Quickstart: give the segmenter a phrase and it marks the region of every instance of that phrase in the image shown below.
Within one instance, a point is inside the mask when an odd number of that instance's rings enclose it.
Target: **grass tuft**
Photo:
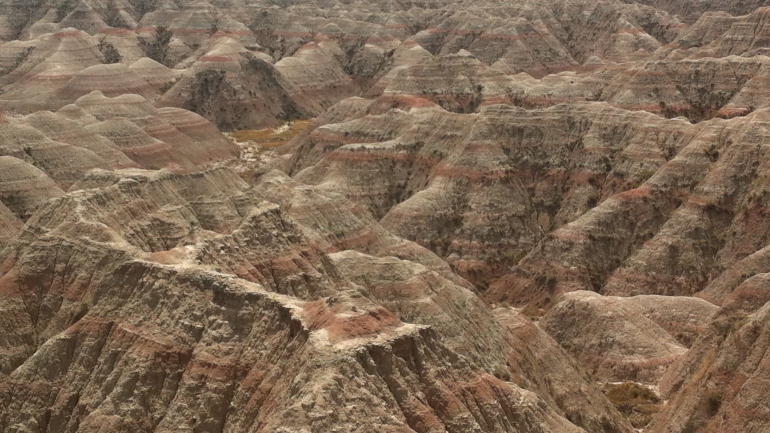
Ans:
[[[236,131],[232,135],[236,142],[243,143],[251,141],[257,144],[261,149],[275,149],[285,144],[304,130],[312,123],[312,120],[299,120],[291,122],[285,130],[275,129],[245,130]]]
[[[659,397],[650,389],[640,384],[632,382],[626,382],[618,384],[606,384],[603,389],[606,396],[620,412],[626,416],[635,428],[642,428],[646,426],[658,412],[662,411],[662,405]]]

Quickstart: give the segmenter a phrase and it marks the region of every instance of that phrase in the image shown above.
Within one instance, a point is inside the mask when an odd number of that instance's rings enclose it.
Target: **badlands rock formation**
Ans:
[[[47,431],[52,428],[110,428],[115,431],[169,430],[181,425],[191,429],[276,431],[280,427],[320,431],[332,429],[390,431],[581,431],[631,431],[626,423],[553,340],[512,312],[510,328],[499,324],[469,286],[428,251],[389,234],[341,197],[313,191],[276,172],[264,180],[283,190],[285,205],[271,204],[229,170],[221,169],[190,175],[140,171],[93,172],[67,194],[41,208],[19,236],[3,277],[6,338],[3,345],[3,428]],[[353,250],[330,254],[315,241],[356,235],[356,226],[370,228],[372,245],[366,253]],[[323,216],[293,220],[281,208],[293,209],[335,204],[347,218],[327,218],[328,229],[309,221],[324,221]],[[538,350],[552,353],[557,364],[539,367],[525,350],[531,340],[541,339]],[[400,252],[404,259],[383,255]]]
[[[192,172],[237,158],[239,153],[238,147],[224,137],[211,123],[194,113],[176,108],[157,109],[139,95],[127,95],[111,98],[95,91],[56,111],[41,111],[25,116],[5,117],[0,124],[0,163],[3,168],[0,175],[0,200],[3,204],[3,249],[7,246],[26,220],[49,199],[60,196],[93,169],[110,169],[139,168],[166,169],[177,172]]]
[[[770,428],[765,402],[770,291],[770,176],[770,26],[765,2],[640,0],[451,1],[281,0],[16,0],[0,5],[0,338],[0,431],[23,433],[159,432],[457,432],[629,433],[764,432]]]
[[[686,353],[686,345],[706,330],[718,307],[698,298],[649,296],[622,297],[602,296],[594,292],[578,291],[565,294],[562,298],[543,318],[540,325],[574,356],[592,369],[592,374],[605,382],[629,381],[656,384],[668,367]],[[679,334],[679,342],[672,333]]]
[[[582,71],[597,58],[611,63],[660,59],[685,26],[676,16],[645,6],[614,1],[561,0],[504,5],[496,1],[467,5],[463,3],[385,4],[358,1],[340,9],[313,2],[276,6],[269,2],[230,2],[227,6],[205,2],[172,5],[154,0],[125,0],[105,2],[93,0],[31,1],[9,6],[0,49],[0,68],[5,74],[0,83],[6,89],[0,97],[0,107],[24,114],[41,109],[54,110],[95,89],[111,96],[125,89],[166,105],[192,109],[227,130],[276,125],[281,120],[316,116],[345,97],[377,93],[395,80],[402,91],[416,86],[429,95],[462,93],[464,109],[475,109],[482,96],[496,100],[522,90],[505,76],[524,73],[537,78],[560,71]],[[419,83],[419,75],[456,80],[458,69],[479,71],[451,85],[443,80]],[[146,56],[174,70],[168,71],[154,64],[149,75]],[[750,49],[758,43],[748,42],[728,48],[733,51]],[[595,97],[600,90],[593,87],[589,93]],[[436,57],[425,66],[423,60]]]

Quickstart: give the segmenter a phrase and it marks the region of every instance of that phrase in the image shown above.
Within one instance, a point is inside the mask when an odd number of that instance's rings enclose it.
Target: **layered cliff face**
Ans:
[[[636,0],[632,3],[640,3],[658,8],[680,16],[687,21],[695,21],[703,14],[713,12],[717,12],[728,13],[734,15],[745,15],[750,13],[759,8],[767,5],[764,1],[758,0],[741,1],[731,0],[708,0],[696,2],[678,2],[670,0]],[[628,4],[632,1],[625,0]]]
[[[14,432],[480,432],[762,432],[769,427],[764,407],[770,227],[767,223],[769,129],[767,9],[762,2],[597,0],[400,2],[378,1],[292,1],[18,0],[0,7],[0,197],[0,430]]]
[[[291,169],[300,180],[343,193],[363,204],[389,228],[434,250],[475,283],[485,284],[522,258],[549,233],[617,193],[636,187],[691,140],[697,128],[682,122],[663,120],[656,116],[613,109],[605,104],[585,104],[530,111],[500,105],[485,107],[479,114],[461,115],[425,104],[425,108],[412,108],[408,113],[397,109],[380,114],[372,114],[342,123],[323,125],[295,143],[296,150]],[[658,136],[656,149],[649,149],[648,138],[652,133]],[[624,125],[622,136],[617,133],[620,124]]]
[[[266,176],[261,189],[284,197],[281,205],[264,201],[234,173],[222,169],[191,175],[134,171],[91,173],[69,193],[41,208],[20,235],[4,265],[4,331],[2,371],[3,430],[53,431],[109,428],[115,431],[154,431],[180,428],[216,431],[277,431],[281,428],[320,431],[331,429],[393,431],[631,431],[627,423],[554,342],[512,310],[493,317],[471,288],[428,251],[389,234],[341,197],[315,191],[277,173]],[[331,253],[338,248],[323,239],[353,237],[364,226],[371,231],[370,247]],[[529,346],[538,341],[538,351],[552,355],[556,363],[538,367]],[[323,204],[340,210],[337,219],[325,214]],[[379,255],[397,252],[410,259]],[[581,384],[574,388],[560,386],[569,382]]]
[[[347,96],[376,94],[384,89],[385,83],[419,81],[420,74],[436,74],[455,81],[452,70],[479,68],[446,58],[460,52],[465,61],[483,64],[482,76],[469,78],[472,83],[453,83],[443,90],[441,82],[408,84],[429,94],[461,93],[463,99],[455,109],[472,110],[485,98],[499,101],[520,89],[507,81],[520,72],[539,78],[556,72],[581,70],[597,56],[612,62],[636,62],[658,58],[653,54],[678,36],[683,25],[677,17],[656,9],[614,1],[554,0],[532,4],[505,5],[494,1],[470,5],[458,0],[448,4],[384,4],[355,1],[340,9],[313,2],[280,4],[247,2],[167,4],[152,0],[110,1],[79,0],[27,2],[21,1],[27,9],[14,4],[8,18],[13,22],[0,49],[0,81],[5,90],[0,96],[0,108],[24,114],[41,109],[55,110],[96,89],[111,97],[127,92],[139,94],[161,106],[173,106],[192,110],[227,130],[273,126],[284,120],[316,116]],[[427,57],[436,57],[436,70],[404,71],[400,67],[420,67],[402,55],[418,45]],[[494,81],[494,88],[480,88],[486,80]]]
[[[766,108],[763,83],[766,67],[760,25],[751,37],[745,30],[765,12],[761,9],[743,18],[705,14],[692,28],[674,22],[670,28],[644,25],[662,41],[652,57],[609,61],[607,53],[585,55],[576,70],[542,77],[507,72],[501,63],[474,53],[469,42],[425,33],[394,52],[394,67],[367,92],[370,100],[350,99],[329,110],[284,150],[284,157],[272,165],[327,192],[339,192],[368,209],[385,227],[432,250],[482,290],[482,298],[493,304],[526,306],[527,315],[581,363],[597,383],[631,381],[663,391],[651,404],[615,402],[640,427],[652,420],[651,431],[759,431],[765,426],[761,412],[745,415],[763,389],[738,371],[761,376],[761,357],[738,368],[735,359],[755,347],[750,343],[740,347],[730,339],[744,339],[740,325],[723,329],[733,303],[762,305],[767,226],[761,222]],[[459,51],[441,50],[448,39]],[[715,395],[724,386],[734,391]]]
[[[26,220],[49,199],[60,196],[74,184],[78,183],[90,170],[134,168],[168,169],[177,172],[195,172],[206,167],[236,159],[240,151],[236,145],[227,139],[209,122],[195,113],[175,108],[156,109],[139,95],[126,95],[110,98],[97,91],[80,98],[56,112],[42,111],[25,116],[7,117],[0,122],[0,152],[3,169],[0,178],[1,200],[5,210],[12,212],[14,219],[4,211],[4,229],[3,248],[10,245],[10,241],[20,228],[19,222]]]
[[[551,301],[561,290],[590,289],[612,294],[692,295],[744,257],[764,248],[765,227],[753,216],[761,205],[763,152],[755,143],[764,141],[766,110],[758,110],[746,117],[692,124],[680,119],[666,120],[651,114],[621,110],[597,103],[564,105],[542,110],[523,110],[501,105],[482,107],[478,114],[454,114],[426,100],[414,99],[408,112],[398,109],[382,112],[382,104],[394,97],[386,95],[346,121],[318,126],[292,144],[293,155],[285,165],[298,180],[341,193],[367,207],[386,227],[435,251],[474,283],[492,286],[487,299],[520,303]]]
[[[592,375],[603,382],[632,381],[655,385],[670,366],[687,353],[687,347],[705,331],[719,308],[704,300],[692,297],[639,296],[633,297],[620,297],[604,296],[588,291],[577,291],[564,294],[542,319],[540,324],[547,333],[552,336],[586,366],[590,366]]]
[[[654,432],[695,431],[760,431],[765,428],[763,420],[767,415],[761,395],[767,392],[766,382],[761,379],[766,373],[766,359],[768,312],[767,299],[762,295],[751,302],[738,302],[739,297],[726,305],[686,356],[678,361],[661,379],[661,392],[672,399],[671,403],[649,429]],[[767,292],[761,281],[762,277],[755,277],[744,283],[754,287],[742,289],[744,296],[747,291],[756,293]]]

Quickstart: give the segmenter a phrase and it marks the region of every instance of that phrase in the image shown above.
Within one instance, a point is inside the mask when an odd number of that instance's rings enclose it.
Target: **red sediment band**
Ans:
[[[622,282],[622,286],[631,286],[630,289],[638,289],[651,286],[657,286],[668,279],[668,275],[658,274],[653,276],[648,272],[635,272],[625,268],[621,268],[616,270],[612,277],[612,281],[617,282]],[[665,241],[654,238],[645,243],[643,248],[658,247],[667,248],[669,244]]]
[[[171,146],[164,142],[163,142],[149,144],[136,146],[121,148],[125,153],[129,153],[134,156],[138,157],[156,154],[160,152],[166,152],[171,150]]]
[[[572,102],[581,102],[587,99],[584,97],[528,97],[524,100],[527,104],[537,106],[546,106],[557,105],[561,103]],[[508,98],[503,97],[504,100]],[[482,105],[484,104],[482,101]]]
[[[671,364],[681,357],[681,354],[674,354],[668,356],[643,359],[632,357],[617,359],[619,358],[605,358],[597,355],[591,356],[582,356],[580,361],[606,368],[611,371],[633,372],[644,375],[646,371],[653,371],[661,369]],[[623,372],[621,375],[625,375]]]
[[[688,199],[687,204],[688,206],[695,207],[699,208],[709,206],[718,206],[717,201],[712,197],[704,195],[695,194],[691,194]]]
[[[83,32],[79,30],[70,30],[68,31],[65,30],[54,33],[54,38],[59,39],[64,39],[64,38],[80,36]]]
[[[428,99],[413,95],[404,93],[393,93],[387,92],[382,95],[377,101],[390,102],[397,102],[410,107],[421,108],[430,107],[434,107],[437,105]]]
[[[312,331],[322,329],[326,329],[331,342],[336,342],[348,339],[369,335],[379,332],[384,328],[396,327],[402,324],[395,314],[381,307],[373,311],[369,311],[363,314],[342,317],[337,314],[341,312],[337,306],[329,306],[324,298],[313,302],[308,302],[303,305],[304,317],[308,327]]]
[[[185,374],[206,376],[206,380],[212,380],[224,382],[228,382],[233,380],[241,373],[247,370],[246,365],[242,364],[239,360],[231,357],[223,357],[219,354],[215,356],[199,350],[187,366]]]
[[[233,31],[225,30],[220,30],[213,36],[218,37],[239,36],[248,36],[253,35],[253,32],[248,30]]]
[[[536,32],[527,32],[523,33],[520,33],[513,35],[496,34],[484,33],[478,38],[480,39],[490,41],[503,41],[507,42],[520,41],[529,39],[534,38],[540,38],[543,36]]]
[[[575,69],[576,72],[581,73],[586,73],[594,71],[605,66],[607,66],[603,64],[594,64],[590,65],[582,65],[576,68]]]
[[[123,28],[105,28],[99,30],[99,33],[107,35],[118,35],[123,36],[133,34],[135,33],[135,30]]]
[[[749,114],[751,108],[747,107],[743,107],[734,106],[730,107],[724,107],[720,109],[717,113],[717,117],[730,119],[728,118],[743,116]]]
[[[165,337],[161,334],[148,335],[146,328],[142,328],[126,323],[120,323],[112,333],[112,339],[119,344],[122,342],[130,343],[133,349],[135,349],[140,353],[150,355],[160,355],[164,353],[169,355],[172,353],[188,353],[192,352],[192,348],[180,345],[174,342],[171,338]]]
[[[390,36],[383,36],[379,37],[371,37],[367,39],[367,43],[376,44],[374,43],[387,42],[397,41],[400,39]]]
[[[177,113],[169,113],[167,114],[163,113],[162,117],[178,128],[196,128],[207,127],[205,128],[214,127],[205,118],[191,112],[181,112]]]
[[[384,308],[379,308],[376,310],[363,314],[350,317],[335,317],[327,327],[326,327],[330,341],[335,342],[382,333],[384,329],[399,327],[402,323],[396,315]]]
[[[620,28],[622,29],[618,29],[616,33],[627,34],[636,35],[646,33],[642,30],[637,28]]]
[[[464,35],[468,35],[482,32],[482,30],[471,30],[449,29],[442,29],[434,27],[429,27],[427,32],[434,34],[441,34]]]
[[[369,246],[379,240],[377,234],[367,228],[360,230],[358,233],[339,238],[331,234],[328,238],[329,242],[337,244],[339,249],[334,250],[346,249],[350,249]],[[331,253],[336,251],[327,251]]]
[[[63,332],[67,335],[98,334],[102,331],[107,329],[113,325],[113,321],[109,319],[92,316],[86,316],[75,323]]]
[[[580,184],[580,183],[584,184],[594,177],[598,174],[604,174],[604,172],[579,171],[577,172],[573,172],[571,176],[572,181],[576,184]]]
[[[209,28],[189,28],[175,27],[171,27],[170,30],[174,33],[180,35],[200,35],[209,33]]]
[[[415,40],[413,39],[408,39],[402,42],[402,44],[403,47],[416,47],[421,45]]]
[[[665,160],[663,152],[660,150],[651,148],[647,149],[632,150],[627,147],[623,152],[623,156],[637,161],[641,160],[645,160],[650,161],[650,160],[657,161]]]
[[[16,268],[12,268],[12,269],[4,274],[0,279],[0,296],[13,297],[20,295],[19,288],[18,276]]]
[[[511,99],[504,95],[494,95],[496,96],[485,97],[482,101],[481,105],[484,106],[501,104],[508,103],[509,103]]]

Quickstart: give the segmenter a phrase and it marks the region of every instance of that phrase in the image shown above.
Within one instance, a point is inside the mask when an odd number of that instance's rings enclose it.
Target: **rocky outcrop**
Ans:
[[[0,431],[136,432],[185,431],[628,432],[652,422],[645,431],[673,433],[765,431],[767,414],[763,411],[770,232],[766,212],[768,190],[768,9],[758,2],[641,0],[451,1],[447,2],[281,1],[21,0],[0,7],[0,139],[0,401]],[[218,129],[254,139],[236,145]]]
[[[208,430],[302,428],[319,431],[331,428],[469,431],[630,432],[630,427],[557,346],[522,317],[506,312],[507,327],[500,326],[472,291],[419,263],[349,251],[328,255],[304,233],[333,234],[322,226],[293,222],[276,203],[259,202],[247,184],[225,169],[190,175],[140,171],[93,172],[67,194],[38,211],[17,240],[2,277],[5,339],[2,354],[2,425],[42,430],[51,425],[66,425],[80,431],[108,426],[119,431],[150,431],[184,424]],[[536,358],[517,349],[534,338],[556,357],[542,375],[529,367]],[[324,197],[273,173],[271,184],[296,191],[290,202],[321,203]],[[575,393],[548,386],[545,376],[561,383],[571,379],[583,383]],[[426,295],[442,316],[418,307]],[[476,350],[492,343],[497,350]]]
[[[671,400],[664,412],[655,420],[650,430],[654,432],[704,431],[723,431],[727,432],[758,431],[764,428],[766,414],[760,398],[767,390],[766,384],[761,378],[765,373],[767,338],[767,321],[768,304],[758,307],[746,309],[740,307],[724,309],[694,345],[692,349],[665,374],[661,381],[661,392]]]
[[[655,384],[671,365],[686,353],[686,349],[674,336],[678,334],[685,343],[690,342],[707,328],[713,315],[719,308],[701,300],[687,297],[605,297],[593,292],[578,291],[563,294],[541,320],[540,326],[583,364],[589,367],[592,375],[602,382],[617,382],[628,381]]]
[[[287,120],[301,116],[302,112],[287,94],[278,80],[280,76],[273,66],[263,58],[252,54],[235,40],[223,38],[217,41],[209,51],[195,62],[159,101],[159,105],[181,107],[203,115],[224,130],[255,128],[274,125],[278,117]]]
[[[513,289],[518,296],[528,297],[541,288],[550,293],[581,288],[593,288],[609,294],[692,294],[705,287],[708,282],[719,275],[706,261],[725,269],[740,257],[763,248],[761,240],[753,243],[747,239],[757,239],[755,233],[748,235],[747,219],[749,214],[749,190],[741,189],[753,182],[752,178],[733,177],[734,182],[726,182],[729,170],[742,170],[732,157],[741,159],[752,154],[741,148],[743,133],[757,133],[762,114],[758,113],[750,119],[710,125],[702,130],[678,156],[665,164],[641,187],[612,197],[578,219],[554,232],[525,259],[520,262],[512,275],[497,282],[490,293],[492,298]],[[629,252],[604,261],[596,259],[610,244]],[[737,202],[730,201],[725,215],[721,216],[718,203],[735,192],[740,190]],[[706,224],[717,238],[697,238],[693,231],[703,230],[701,224]],[[629,224],[608,229],[607,221],[625,221]],[[712,168],[707,171],[692,170],[703,162]],[[660,182],[665,182],[665,196],[657,193]],[[555,258],[548,265],[539,260],[546,255]],[[672,191],[670,185],[686,186],[686,190]],[[689,199],[669,201],[681,193]],[[723,230],[730,230],[732,238],[722,237]],[[549,270],[530,274],[523,269]],[[598,263],[606,263],[607,268],[596,267]],[[619,212],[627,216],[613,219]],[[724,131],[719,135],[713,135],[718,130]],[[752,231],[760,226],[752,225]],[[733,132],[738,135],[728,138]]]
[[[20,227],[17,220],[26,220],[41,205],[51,198],[61,196],[63,192],[43,171],[21,160],[11,156],[1,156],[0,161],[3,168],[0,172],[3,178],[0,182],[2,186],[2,193],[3,211],[10,210],[16,216],[16,220],[6,214],[4,221],[8,221],[9,226],[6,230]],[[10,237],[7,233],[5,237]]]
[[[101,64],[101,56],[95,39],[82,31],[69,28],[37,38],[32,45],[22,48],[15,56],[9,72],[0,81],[7,89],[0,97],[0,105],[2,109],[22,113],[27,113],[44,109],[58,109],[70,102],[51,97],[57,92],[63,89],[68,81],[74,78],[76,74],[84,69]]]
[[[190,172],[236,159],[240,150],[210,123],[196,114],[180,109],[156,109],[139,95],[109,98],[97,92],[85,96],[55,113],[43,111],[20,117],[4,118],[0,124],[0,152],[6,169],[0,182],[5,210],[9,210],[19,219],[3,218],[3,247],[18,231],[20,222],[25,221],[49,198],[56,197],[81,180],[93,169],[150,168],[165,168],[181,172]]]
[[[677,37],[681,22],[662,11],[615,1],[600,2],[561,0],[512,6],[491,2],[475,6],[458,0],[446,5],[374,5],[356,1],[345,7],[330,8],[309,2],[276,6],[248,3],[177,5],[165,9],[148,0],[120,1],[106,4],[89,0],[74,0],[55,5],[50,2],[32,5],[30,16],[24,22],[23,42],[11,41],[0,47],[0,64],[10,78],[0,82],[9,88],[0,98],[0,106],[26,113],[42,109],[56,110],[95,89],[115,97],[120,89],[142,95],[162,106],[180,107],[197,112],[224,129],[262,128],[299,117],[315,117],[342,99],[359,94],[379,95],[386,87],[417,88],[455,110],[473,111],[483,98],[485,103],[509,99],[511,76],[523,72],[539,78],[555,72],[582,70],[582,64],[595,57],[610,61],[627,62],[651,59],[653,52]],[[434,65],[419,66],[408,54],[416,48],[438,59]],[[147,56],[176,69],[172,72],[153,65],[129,67]],[[156,29],[167,29],[168,38],[159,41]],[[457,71],[476,70],[466,78]]]
[[[447,259],[459,273],[477,284],[493,283],[485,295],[490,301],[549,304],[562,291],[593,289],[609,295],[690,295],[704,289],[722,273],[708,263],[725,270],[764,247],[764,226],[751,216],[760,211],[762,151],[745,143],[763,141],[765,109],[745,117],[692,124],[681,119],[664,120],[654,115],[615,109],[603,104],[575,104],[542,110],[523,110],[500,106],[482,107],[477,115],[449,113],[420,98],[410,96],[410,110],[379,111],[386,100],[407,101],[405,96],[382,98],[353,113],[342,105],[331,111],[328,125],[321,121],[290,145],[289,170],[296,178],[330,192],[340,192],[369,209],[389,229],[428,248]],[[745,164],[758,167],[756,172],[744,172]],[[656,148],[649,147],[653,136]]]
[[[766,5],[763,1],[759,0],[740,1],[732,0],[708,0],[699,2],[681,3],[669,0],[634,0],[634,2],[650,5],[677,15],[682,17],[688,21],[694,21],[702,14],[714,11],[722,11],[734,15],[743,15],[748,14],[758,8]]]
[[[606,105],[588,104],[538,111],[529,111],[503,106],[488,106],[476,115],[459,115],[429,106],[406,113],[398,110],[319,127],[294,144],[294,171],[299,180],[343,193],[364,205],[390,229],[429,248],[450,261],[462,274],[476,283],[485,284],[518,261],[550,231],[579,216],[613,194],[635,187],[657,166],[677,152],[688,138],[685,132],[664,127],[665,121],[655,116],[616,111]],[[635,148],[648,146],[645,137],[652,130],[669,132],[660,138],[658,152],[632,152]],[[630,127],[619,143],[613,129],[619,121]],[[639,158],[635,164],[628,158]]]

